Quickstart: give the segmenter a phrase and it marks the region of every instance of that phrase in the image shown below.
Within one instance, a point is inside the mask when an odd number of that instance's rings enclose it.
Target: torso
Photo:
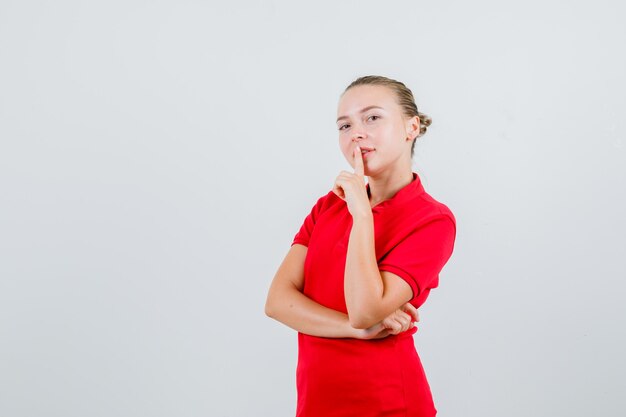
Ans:
[[[413,334],[418,330],[414,328],[399,335],[373,340],[323,338],[299,333],[297,378],[298,398],[298,417],[321,416],[394,416],[435,416],[436,412],[428,383],[414,345]],[[347,314],[343,286],[343,277],[352,219],[345,202],[330,191],[324,198],[320,198],[312,211],[316,211],[314,225],[309,215],[292,243],[306,243],[308,249],[305,264],[305,280],[303,293],[320,304]],[[401,242],[413,225],[445,213],[453,218],[447,207],[426,194],[416,173],[414,181],[391,198],[371,205],[375,232],[375,248],[377,263],[384,264],[387,254]],[[439,285],[436,278],[410,302],[418,308],[426,299],[431,289]],[[313,232],[305,237],[306,229]]]

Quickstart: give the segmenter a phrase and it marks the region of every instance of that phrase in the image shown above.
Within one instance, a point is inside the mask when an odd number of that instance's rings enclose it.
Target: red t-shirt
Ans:
[[[436,412],[429,385],[414,344],[413,334],[418,330],[414,328],[398,335],[374,340],[362,340],[350,338],[325,338],[298,333],[298,364],[296,372],[297,392],[297,417],[373,416],[434,417]],[[432,289],[438,286],[440,272],[452,254],[456,233],[456,220],[449,208],[426,193],[417,174],[413,171],[413,181],[398,191],[393,197],[378,204],[372,208],[375,238],[375,251],[379,270],[390,271],[408,282],[413,292],[412,304],[417,307],[422,305]],[[348,242],[352,224],[352,217],[345,202],[331,191],[318,199],[291,243],[308,246],[304,267],[304,294],[319,304],[347,314],[344,293],[344,273]],[[369,196],[369,184],[365,185]]]

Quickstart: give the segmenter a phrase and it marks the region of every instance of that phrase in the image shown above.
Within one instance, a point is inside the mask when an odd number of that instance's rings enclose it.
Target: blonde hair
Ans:
[[[418,134],[413,140],[411,150],[411,157],[413,157],[415,145],[417,138],[422,136],[427,132],[427,127],[431,125],[432,121],[431,117],[418,111],[412,91],[401,82],[383,76],[370,75],[360,77],[353,81],[344,91],[342,95],[351,88],[361,85],[378,85],[387,87],[394,92],[398,103],[403,110],[404,115],[409,118],[415,116],[419,117],[420,125],[420,130]]]

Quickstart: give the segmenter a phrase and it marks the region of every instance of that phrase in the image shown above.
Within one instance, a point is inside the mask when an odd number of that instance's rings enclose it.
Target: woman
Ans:
[[[431,289],[437,287],[439,273],[452,254],[456,233],[456,221],[450,209],[425,192],[418,175],[412,171],[412,158],[416,139],[424,134],[431,119],[418,111],[411,91],[403,83],[380,76],[364,76],[352,82],[340,97],[337,122],[340,149],[355,172],[340,171],[331,191],[319,198],[294,237],[291,247],[275,276],[269,290],[265,310],[267,315],[298,331],[297,400],[297,417],[367,416],[435,416],[436,412],[429,385],[414,344],[413,335],[417,330],[411,319],[418,320],[417,309],[426,299]]]

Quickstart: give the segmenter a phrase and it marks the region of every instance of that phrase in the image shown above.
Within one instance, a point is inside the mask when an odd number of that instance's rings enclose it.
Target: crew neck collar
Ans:
[[[378,210],[390,205],[391,204],[401,204],[406,202],[418,196],[425,191],[424,189],[420,178],[416,172],[412,172],[413,176],[413,180],[408,184],[399,190],[390,198],[379,203],[372,207],[372,211]],[[366,184],[366,190],[369,198],[370,192],[369,187],[369,183]]]

